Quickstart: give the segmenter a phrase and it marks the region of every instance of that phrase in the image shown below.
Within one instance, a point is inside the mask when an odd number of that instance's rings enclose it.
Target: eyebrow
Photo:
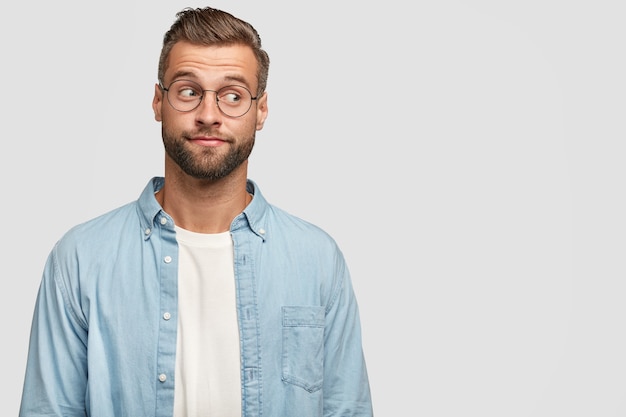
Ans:
[[[228,74],[224,76],[221,83],[231,82],[235,82],[239,83],[248,88],[249,85],[245,78],[240,75],[236,74]],[[178,79],[185,78],[189,78],[195,81],[199,81],[198,76],[193,72],[185,70],[181,70],[174,73],[172,77],[172,82]]]
[[[194,73],[193,73],[189,71],[178,71],[172,75],[172,81],[183,77],[193,78],[197,79],[197,78]]]

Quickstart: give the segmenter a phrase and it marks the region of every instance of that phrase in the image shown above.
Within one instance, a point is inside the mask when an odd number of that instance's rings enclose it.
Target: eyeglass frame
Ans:
[[[215,101],[216,105],[222,114],[231,118],[238,118],[242,117],[248,113],[252,106],[252,102],[257,100],[259,97],[258,95],[253,97],[251,91],[244,86],[235,84],[224,86],[216,90],[206,89],[202,89],[202,86],[196,81],[184,79],[177,79],[172,81],[167,88],[160,82],[158,83],[160,89],[168,93],[167,100],[169,105],[175,110],[179,112],[186,113],[194,111],[201,105],[203,100],[206,95],[205,92],[215,92]],[[229,87],[238,87],[242,88],[248,92],[250,96],[250,104],[247,110],[242,114],[237,116],[233,116],[226,113],[224,111],[219,104],[218,92]],[[169,90],[173,84],[180,81],[186,81],[197,85],[200,89],[201,95],[196,106],[189,110],[179,110],[172,104],[169,98]]]

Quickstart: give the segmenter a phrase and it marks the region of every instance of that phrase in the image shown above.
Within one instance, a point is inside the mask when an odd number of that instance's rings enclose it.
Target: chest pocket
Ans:
[[[300,387],[310,392],[314,392],[320,389],[323,384],[324,338],[325,311],[323,306],[283,306],[282,311],[282,380]]]

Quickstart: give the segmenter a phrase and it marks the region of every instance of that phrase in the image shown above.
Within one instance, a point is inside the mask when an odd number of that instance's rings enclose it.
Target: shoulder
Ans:
[[[83,250],[88,250],[97,247],[102,248],[113,245],[121,239],[127,238],[131,233],[135,234],[139,231],[141,226],[139,220],[137,202],[131,202],[103,214],[73,227],[66,232],[58,241],[55,248],[58,253],[72,253]]]
[[[248,188],[254,194],[254,198],[250,206],[245,211],[251,226],[257,233],[262,229],[265,242],[288,249],[297,249],[308,250],[310,254],[322,252],[339,252],[337,244],[333,237],[325,230],[319,226],[267,201],[261,192],[257,184],[249,179]]]
[[[301,248],[305,248],[313,253],[328,254],[329,252],[340,253],[337,243],[333,237],[322,227],[282,209],[272,205],[269,205],[267,222],[268,226],[268,234],[275,237],[278,235],[285,240],[288,245]]]

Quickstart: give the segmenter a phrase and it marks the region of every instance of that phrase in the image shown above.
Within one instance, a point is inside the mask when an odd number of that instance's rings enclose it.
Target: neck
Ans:
[[[166,172],[164,185],[155,196],[162,208],[173,218],[176,225],[190,231],[201,233],[219,233],[228,231],[234,218],[240,214],[253,198],[246,190],[247,172],[244,165],[238,172],[234,172],[226,178],[215,181],[204,180],[190,177],[183,173]]]

